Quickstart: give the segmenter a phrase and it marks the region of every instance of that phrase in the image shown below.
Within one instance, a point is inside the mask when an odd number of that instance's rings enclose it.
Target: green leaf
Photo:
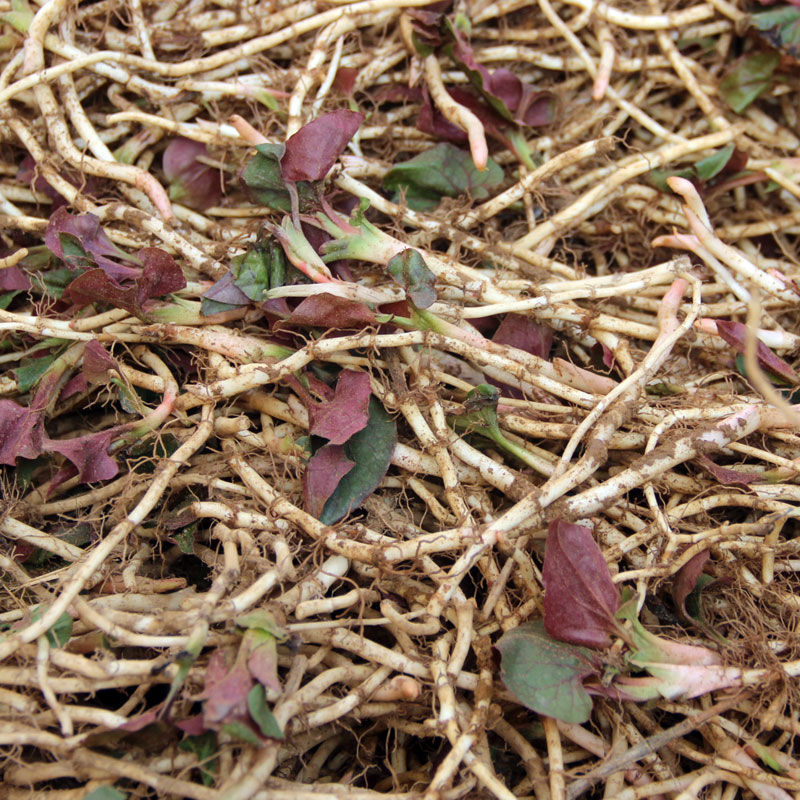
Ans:
[[[236,624],[242,628],[259,630],[269,634],[280,641],[286,640],[286,633],[275,621],[272,615],[268,612],[264,610],[257,610],[236,618]]]
[[[269,709],[266,702],[266,694],[264,688],[261,684],[256,684],[250,691],[248,695],[248,708],[251,716],[258,725],[263,735],[268,738],[280,740],[284,738],[284,735],[280,728],[277,721]]]
[[[741,112],[761,94],[770,88],[773,74],[780,62],[781,56],[777,51],[753,53],[740,60],[725,76],[719,84],[719,94],[730,106],[737,113]]]
[[[73,620],[71,616],[68,612],[64,612],[57,620],[54,624],[45,634],[51,647],[60,648],[64,646],[70,639],[72,635],[73,624]],[[39,620],[48,606],[38,606],[32,613],[31,617],[33,621]]]
[[[116,789],[112,786],[101,786],[84,796],[84,800],[126,800],[128,795]]]
[[[731,144],[723,148],[702,159],[695,164],[695,169],[698,179],[706,181],[710,180],[722,171],[730,160],[735,150],[735,145]]]
[[[189,555],[194,554],[195,534],[199,525],[195,522],[173,533],[173,537],[182,553]]]
[[[201,734],[188,736],[178,744],[180,750],[196,753],[199,763],[198,767],[203,784],[207,786],[213,785],[218,768],[218,761],[216,755],[218,749],[217,745],[216,732],[208,730]]]
[[[384,180],[384,188],[395,191],[395,198],[403,191],[410,209],[426,211],[435,208],[443,196],[456,197],[468,193],[474,201],[488,198],[490,191],[503,181],[503,170],[490,158],[486,169],[482,172],[476,169],[470,154],[449,143],[441,143],[405,162],[394,166],[387,174]]]
[[[405,289],[409,300],[418,308],[427,308],[436,301],[435,282],[435,276],[429,268],[418,251],[410,248],[394,256],[387,264],[387,270],[397,283]]]
[[[678,170],[654,169],[649,171],[649,177],[652,183],[660,190],[667,193],[672,192],[667,183],[667,178],[675,176],[690,179],[694,177],[694,171],[690,168],[684,168],[686,169]]]
[[[765,39],[774,47],[797,59],[800,42],[800,8],[793,6],[785,6],[752,14],[750,20],[751,24],[760,31]]]
[[[352,436],[344,445],[345,455],[356,464],[340,481],[333,493],[325,503],[319,520],[326,525],[334,524],[360,505],[377,487],[387,471],[396,442],[397,434],[397,425],[377,399],[372,396],[369,405],[369,419],[366,427]]]
[[[21,290],[14,291],[10,291],[2,294],[0,294],[0,309],[4,310],[7,309],[17,294],[19,294]]]
[[[260,748],[263,744],[255,732],[247,725],[241,722],[230,722],[221,725],[221,731],[232,737],[253,745]]]
[[[235,277],[234,284],[239,289],[250,299],[257,302],[265,300],[267,292],[271,289],[285,284],[287,271],[286,258],[281,248],[271,244],[257,244],[243,255],[232,260],[232,270]]]
[[[57,299],[61,298],[66,288],[76,276],[75,271],[65,268],[58,268],[45,272],[36,274],[31,276],[32,282],[40,284],[42,290],[47,294]]]
[[[582,679],[595,672],[588,649],[555,641],[545,632],[542,620],[525,623],[503,634],[496,645],[502,656],[502,677],[506,686],[518,701],[533,711],[570,723],[585,723],[589,718],[592,706],[591,698],[582,685]]]
[[[19,389],[22,393],[26,392],[33,387],[49,368],[58,357],[58,351],[30,361],[14,370]]]
[[[29,26],[33,19],[34,13],[27,2],[27,0],[12,0],[11,5],[11,11],[3,14],[0,18],[21,33],[27,33]]]
[[[228,311],[234,309],[241,308],[241,306],[234,304],[230,304],[213,300],[203,297],[201,301],[201,312],[202,316],[210,316]]]

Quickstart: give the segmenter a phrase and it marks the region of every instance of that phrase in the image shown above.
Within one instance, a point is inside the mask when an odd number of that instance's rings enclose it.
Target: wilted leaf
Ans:
[[[530,318],[520,314],[508,313],[504,317],[500,325],[491,340],[496,343],[512,346],[536,356],[547,359],[553,342],[553,330],[547,326],[537,323]]]
[[[620,604],[619,592],[612,580],[605,560],[589,529],[563,520],[555,520],[549,525],[542,575],[545,589],[544,608],[544,625],[550,635],[561,641],[598,648],[608,647],[611,643],[610,633],[616,630],[615,616]]]
[[[225,310],[242,306],[249,305],[251,299],[235,284],[236,277],[230,269],[208,289],[202,296],[202,313],[207,316]],[[207,304],[213,304],[213,307],[208,307]]]
[[[43,431],[41,425],[41,411],[33,411],[29,408],[25,408],[10,400],[0,398],[0,464],[14,466],[17,458],[34,459],[42,452]]]
[[[595,672],[588,652],[582,648],[556,641],[547,634],[541,621],[525,623],[503,634],[496,645],[501,654],[502,678],[506,686],[519,702],[533,711],[565,722],[581,724],[588,720],[591,712],[592,700],[582,684],[583,679]]]
[[[387,472],[397,439],[397,425],[374,395],[369,401],[369,419],[366,427],[351,437],[343,447],[345,456],[354,462],[355,466],[340,480],[334,492],[328,499],[318,518],[325,524],[333,524],[360,506],[364,499],[376,489]]]
[[[103,269],[90,269],[73,280],[66,289],[73,302],[80,306],[95,302],[103,302],[118,308],[122,308],[139,317],[146,317],[147,311],[154,307],[151,299],[183,289],[186,284],[182,271],[171,256],[158,248],[145,248],[137,253],[143,265],[141,272],[137,274],[135,282],[124,287],[109,277]]]
[[[695,589],[704,567],[710,556],[710,550],[703,550],[694,556],[677,571],[672,583],[671,594],[676,607],[684,618],[690,618],[686,606],[686,599]]]
[[[106,382],[108,371],[120,372],[120,368],[116,360],[109,354],[98,340],[94,339],[88,342],[84,350],[82,362],[82,370],[87,382],[93,384]]]
[[[409,207],[416,210],[430,210],[436,207],[443,196],[456,197],[467,192],[474,201],[488,198],[489,192],[503,181],[503,170],[489,158],[486,170],[480,171],[476,168],[470,154],[445,141],[403,163],[395,165],[384,178],[384,187],[397,193],[404,192]]]
[[[301,127],[298,131],[286,140],[285,151],[280,159],[280,165],[283,177],[286,181],[315,181],[323,179],[364,120],[364,114],[346,109],[340,109],[323,115]]]
[[[251,716],[258,726],[263,736],[272,739],[281,740],[285,737],[277,721],[269,709],[266,701],[266,697],[264,687],[260,685],[255,685],[248,695],[248,708]]]
[[[57,452],[66,457],[76,467],[81,482],[93,483],[113,478],[119,471],[117,464],[107,453],[108,448],[112,441],[119,436],[121,428],[115,427],[100,432],[66,440],[53,440],[45,437],[44,446],[45,451]]]
[[[68,612],[64,612],[46,633],[47,639],[51,647],[58,648],[64,647],[69,641],[72,635],[73,625],[73,618]]]
[[[408,297],[415,306],[420,309],[426,309],[436,301],[435,282],[435,277],[417,250],[409,248],[391,258],[387,264],[387,270],[397,283],[405,289]]]
[[[253,681],[247,668],[238,658],[230,669],[226,668],[224,652],[216,649],[212,654],[205,675],[205,687],[198,699],[204,700],[203,709],[203,720],[207,728],[219,729],[220,725],[238,720],[246,719],[248,714],[247,697],[253,685]]]
[[[750,16],[750,23],[761,32],[762,36],[771,46],[797,60],[799,56],[798,49],[800,45],[800,8],[789,6],[784,6],[772,10],[755,13]]]
[[[0,291],[4,292],[9,291],[28,291],[31,287],[31,282],[27,275],[23,273],[19,266],[16,266],[0,269]]]
[[[302,301],[283,324],[288,326],[305,327],[316,327],[338,329],[357,329],[376,324],[375,314],[363,303],[351,300],[327,293],[322,293],[309,296]]]
[[[212,731],[206,731],[187,736],[177,745],[181,751],[196,753],[202,782],[206,786],[213,786],[218,767],[218,762],[216,755],[218,749],[216,733]]]
[[[101,228],[99,218],[89,213],[72,215],[62,206],[51,214],[45,234],[45,244],[50,251],[72,269],[84,269],[91,266],[91,260],[110,278],[115,281],[137,278],[140,270],[117,263],[119,259],[135,262],[138,260],[126,254],[114,245]],[[117,261],[107,258],[112,255]]]
[[[201,162],[197,158],[208,156],[206,144],[183,137],[178,137],[171,140],[163,154],[162,161],[164,173],[169,183],[169,196],[171,200],[202,211],[218,203],[222,196],[220,171]]]
[[[763,473],[753,472],[746,472],[723,467],[716,464],[707,456],[701,455],[697,459],[702,465],[706,469],[722,484],[731,485],[739,484],[745,486],[759,482],[764,482],[766,479]]]
[[[472,84],[482,95],[495,111],[510,122],[533,127],[549,124],[554,118],[554,97],[550,92],[537,90],[522,81],[511,70],[500,68],[491,72],[476,60],[471,46],[467,40],[449,18],[446,23],[453,42],[446,48],[456,62],[466,74]]]
[[[316,451],[307,464],[303,479],[303,488],[306,510],[315,517],[321,518],[325,505],[336,490],[340,482],[355,466],[355,462],[348,458],[342,445],[335,445],[327,444]]]
[[[800,379],[795,371],[788,364],[773,353],[771,349],[757,339],[756,344],[756,356],[760,365],[764,368],[792,383],[797,383]],[[742,354],[746,352],[747,332],[747,326],[739,321],[715,320],[718,333],[724,340]]]
[[[760,95],[771,87],[773,74],[780,62],[781,57],[779,53],[772,51],[751,53],[737,62],[727,73],[719,84],[719,94],[735,112],[740,113]]]
[[[344,444],[351,436],[365,428],[369,419],[369,404],[371,395],[370,380],[368,373],[343,370],[340,374],[336,387],[334,399],[330,402],[314,404],[309,406],[310,425],[309,430],[311,434],[325,438],[333,445]]]

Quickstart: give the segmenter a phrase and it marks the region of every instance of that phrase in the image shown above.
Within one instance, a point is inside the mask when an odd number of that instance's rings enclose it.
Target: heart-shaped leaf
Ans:
[[[592,700],[582,684],[583,679],[596,671],[590,659],[591,654],[582,648],[556,641],[547,634],[541,620],[525,623],[505,633],[498,641],[496,645],[501,654],[502,678],[506,686],[518,701],[533,711],[570,723],[585,723],[591,714]]]
[[[550,635],[561,641],[598,648],[608,647],[611,643],[611,635],[617,628],[615,616],[620,604],[620,597],[601,552],[588,528],[561,520],[556,520],[549,525],[542,575],[545,588],[544,611],[544,625]]]

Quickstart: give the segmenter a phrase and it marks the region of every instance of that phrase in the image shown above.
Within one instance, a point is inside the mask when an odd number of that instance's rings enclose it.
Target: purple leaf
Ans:
[[[217,729],[224,723],[248,719],[247,697],[254,683],[246,666],[238,658],[231,668],[227,669],[225,655],[221,650],[215,650],[212,654],[205,672],[205,688],[198,698],[204,700],[203,709],[203,721],[206,728]]]
[[[288,181],[315,181],[324,178],[364,119],[364,114],[344,109],[340,109],[323,115],[305,125],[286,141],[286,149],[280,161],[283,178]]]
[[[732,469],[720,466],[715,463],[707,456],[701,455],[697,459],[703,467],[707,470],[722,484],[733,485],[737,484],[747,486],[753,483],[764,482],[766,479],[763,473],[754,472],[746,472]]]
[[[139,249],[137,256],[143,266],[142,274],[138,281],[138,303],[143,306],[148,299],[176,292],[186,287],[186,279],[181,269],[172,256],[162,249],[154,247]]]
[[[94,339],[87,343],[83,356],[82,367],[83,373],[86,379],[90,383],[105,383],[108,371],[113,371],[120,372],[119,366],[116,360],[109,354],[98,340]]]
[[[284,325],[298,327],[317,327],[340,330],[345,329],[360,329],[367,326],[376,324],[375,314],[363,303],[343,298],[327,293],[322,293],[307,297],[298,305]]]
[[[327,403],[315,404],[309,408],[310,426],[310,434],[327,438],[332,445],[343,445],[351,436],[366,427],[369,417],[369,400],[371,395],[370,380],[368,373],[343,370],[338,380],[333,401]]]
[[[14,466],[17,458],[33,459],[41,455],[43,435],[41,416],[41,411],[33,411],[28,408],[24,408],[10,400],[2,399],[0,403],[0,464]]]
[[[471,45],[451,22],[447,20],[448,29],[453,41],[448,48],[457,64],[463,69],[470,81],[497,113],[508,121],[527,126],[536,126],[548,124],[554,120],[554,98],[550,92],[539,91],[523,82],[509,70],[501,68],[492,73],[475,58]]]
[[[611,643],[610,633],[616,630],[615,614],[620,604],[619,592],[612,580],[605,560],[589,529],[563,520],[555,520],[549,525],[542,575],[545,589],[544,608],[544,625],[549,634],[560,641],[597,648],[609,647]]]
[[[92,214],[71,215],[63,206],[52,213],[45,234],[45,244],[50,251],[70,268],[82,268],[86,266],[85,258],[69,253],[65,253],[61,236],[66,235],[74,237],[84,252],[92,257],[97,265],[101,269],[114,281],[137,278],[140,270],[122,265],[112,260],[108,256],[136,261],[116,247],[108,238],[100,226],[100,220]]]
[[[141,730],[149,725],[159,721],[163,703],[149,710],[131,718],[117,728],[131,733]]]
[[[65,400],[76,394],[87,391],[88,387],[88,383],[84,374],[80,373],[73,376],[64,386],[60,394],[60,399]]]
[[[773,353],[771,349],[757,339],[756,346],[756,353],[757,359],[761,366],[793,383],[797,383],[800,379],[797,374],[788,364]],[[746,349],[747,333],[747,326],[743,323],[719,319],[715,321],[718,333],[723,339],[740,353],[744,354]]]
[[[673,600],[677,608],[685,618],[689,618],[685,603],[687,598],[694,590],[705,565],[710,556],[710,550],[703,550],[695,555],[685,564],[679,570],[674,577],[671,590]]]
[[[170,199],[195,209],[204,210],[218,203],[222,196],[220,171],[197,160],[208,155],[205,144],[183,137],[178,137],[170,142],[163,154],[162,161],[165,176],[170,183],[169,192]]]
[[[303,480],[303,487],[306,510],[315,517],[319,518],[326,502],[334,492],[342,478],[354,468],[355,462],[347,459],[343,445],[334,445],[328,444],[319,449],[311,458],[307,465]]]
[[[509,345],[544,359],[548,358],[553,341],[553,332],[551,328],[537,323],[528,317],[519,314],[507,313],[491,340],[495,343]]]
[[[109,277],[103,269],[91,269],[78,276],[67,287],[68,295],[76,305],[85,305],[92,302],[100,301],[126,310],[139,317],[145,316],[148,309],[152,307],[152,298],[183,289],[186,284],[182,271],[172,257],[158,248],[144,248],[138,252],[138,257],[143,265],[141,272],[137,272],[135,284],[123,287]]]
[[[0,269],[0,291],[4,292],[13,291],[25,291],[31,288],[31,283],[26,274],[22,272],[18,266],[14,266],[9,268]]]
[[[256,630],[248,630],[243,637],[242,647],[246,647],[249,653],[247,660],[247,665],[251,675],[265,687],[280,692],[281,686],[277,670],[277,660],[276,639],[267,633]]]
[[[204,299],[212,300],[218,303],[223,303],[238,306],[247,305],[251,302],[249,297],[235,284],[236,278],[230,269],[203,294]]]
[[[80,482],[91,483],[107,480],[114,477],[119,471],[117,464],[107,453],[110,442],[119,436],[121,428],[115,427],[100,432],[66,440],[53,440],[48,438],[44,439],[44,451],[57,452],[64,456],[77,468]]]

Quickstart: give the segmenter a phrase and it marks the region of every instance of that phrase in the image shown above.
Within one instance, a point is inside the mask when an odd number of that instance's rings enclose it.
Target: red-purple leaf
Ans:
[[[64,386],[60,394],[60,399],[63,401],[76,394],[87,391],[88,387],[87,379],[83,373],[80,373],[73,376]]]
[[[41,412],[25,408],[10,400],[2,399],[0,403],[0,464],[14,466],[17,458],[33,459],[39,456],[42,451],[43,432],[41,425]]]
[[[326,502],[334,492],[340,481],[355,466],[355,462],[347,459],[343,445],[334,445],[328,444],[319,449],[308,462],[303,479],[303,487],[306,510],[315,517],[319,518]]]
[[[730,485],[740,485],[747,486],[753,483],[762,482],[766,480],[763,473],[754,472],[746,472],[720,466],[715,463],[707,456],[701,455],[697,459],[705,469],[709,471],[720,483]]]
[[[800,379],[797,374],[788,364],[773,353],[771,349],[758,340],[756,346],[756,353],[758,361],[763,367],[793,383],[797,383]],[[747,333],[747,326],[740,322],[716,319],[715,321],[718,333],[723,339],[740,353],[744,354],[746,349]]]
[[[205,144],[183,137],[178,137],[170,142],[163,154],[162,161],[165,176],[170,183],[169,191],[170,199],[196,209],[204,210],[218,203],[222,196],[220,171],[197,160],[208,155]]]
[[[353,94],[356,79],[359,73],[359,69],[354,67],[339,67],[334,80],[334,87],[343,94],[349,96]]]
[[[332,445],[343,445],[351,436],[366,427],[369,417],[369,400],[371,395],[370,380],[368,373],[345,370],[339,376],[333,401],[327,403],[315,404],[309,407],[310,427],[310,434],[327,438]]]
[[[143,265],[141,272],[137,271],[135,283],[125,287],[121,286],[102,269],[90,269],[73,280],[67,288],[68,295],[76,305],[85,305],[97,301],[107,303],[115,307],[125,309],[137,316],[143,316],[152,305],[151,300],[156,297],[183,289],[186,284],[182,271],[172,257],[158,248],[144,248],[138,252],[138,258]]]
[[[553,332],[551,328],[537,323],[528,317],[518,314],[510,313],[505,315],[500,325],[492,338],[494,342],[515,347],[528,353],[547,359],[553,342]]]
[[[117,361],[109,354],[98,340],[94,339],[87,343],[84,351],[82,365],[83,374],[89,383],[105,383],[108,371],[120,371]]]
[[[0,269],[0,291],[4,292],[13,291],[25,291],[31,288],[31,283],[26,274],[22,272],[18,266],[14,266],[9,268]]]
[[[326,293],[309,296],[302,301],[283,324],[288,326],[303,327],[318,327],[330,329],[360,329],[367,326],[376,324],[375,314],[363,303]]]
[[[249,653],[247,660],[247,666],[252,676],[265,687],[280,692],[281,686],[277,670],[277,660],[276,639],[272,636],[261,631],[251,629],[246,632],[243,638],[242,645]]]
[[[703,550],[695,555],[679,569],[674,578],[671,591],[672,597],[678,610],[687,618],[689,617],[685,604],[687,598],[696,587],[698,579],[702,573],[705,564],[710,556],[710,550]]]
[[[66,457],[77,468],[80,481],[88,484],[113,478],[119,471],[116,462],[108,455],[107,451],[111,441],[118,437],[121,429],[116,427],[99,432],[67,440],[60,440],[44,439],[44,450],[52,452],[57,452]]]
[[[75,238],[85,253],[92,257],[95,262],[112,280],[117,281],[136,278],[140,270],[119,264],[107,256],[137,261],[119,250],[108,238],[100,226],[100,220],[93,214],[72,215],[62,206],[51,214],[45,234],[45,244],[49,250],[71,268],[82,268],[86,266],[84,258],[65,252],[61,238],[65,234]]]
[[[619,592],[612,580],[605,560],[589,529],[563,520],[554,520],[549,527],[542,574],[545,589],[544,608],[544,625],[550,635],[561,641],[598,648],[608,647],[611,643],[610,633],[616,630],[615,614],[620,604]]]
[[[141,730],[149,725],[159,721],[163,703],[158,706],[131,718],[126,722],[119,726],[118,730],[123,730],[132,733]]]
[[[471,46],[460,31],[448,19],[448,27],[452,42],[449,49],[454,59],[467,75],[470,81],[497,113],[510,122],[514,122],[519,125],[534,126],[548,124],[553,121],[554,99],[550,92],[539,91],[521,81],[514,73],[504,68],[491,72],[476,59]]]
[[[251,301],[249,297],[235,284],[236,278],[232,271],[229,270],[203,294],[203,298],[219,303],[237,306],[248,305]]]
[[[211,656],[205,674],[205,687],[198,699],[205,700],[203,707],[203,721],[206,728],[217,729],[224,723],[240,720],[246,720],[249,716],[248,712],[247,697],[253,685],[253,681],[246,666],[237,659],[229,670],[226,666],[226,660],[223,652],[216,650]]]
[[[286,149],[280,161],[283,178],[288,181],[312,181],[321,180],[328,172],[364,119],[364,114],[344,109],[340,109],[323,115],[305,125],[286,141]]]

